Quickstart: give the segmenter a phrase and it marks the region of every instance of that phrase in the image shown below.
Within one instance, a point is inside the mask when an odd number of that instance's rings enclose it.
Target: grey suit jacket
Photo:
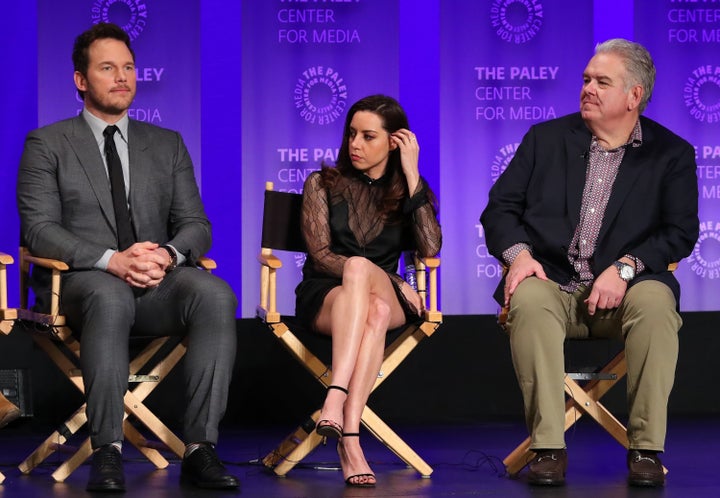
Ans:
[[[34,255],[63,260],[74,270],[91,270],[107,249],[117,248],[116,228],[109,181],[98,146],[85,119],[81,115],[30,132],[27,137],[18,175],[17,196],[23,242]],[[171,244],[192,262],[209,249],[211,242],[211,229],[200,198],[192,163],[179,133],[130,119],[128,131],[130,182],[130,209],[137,240]]]

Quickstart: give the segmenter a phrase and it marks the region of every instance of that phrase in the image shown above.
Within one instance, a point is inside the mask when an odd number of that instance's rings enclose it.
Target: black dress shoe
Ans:
[[[663,486],[665,482],[665,477],[662,464],[656,452],[637,450],[629,450],[627,458],[627,463],[629,471],[628,480],[628,484],[632,486],[649,487],[656,487]]]
[[[535,458],[530,462],[529,467],[528,481],[530,485],[547,486],[559,486],[565,484],[565,477],[567,466],[567,453],[565,449],[549,449],[547,450],[534,450],[536,454]]]
[[[183,458],[181,469],[181,481],[188,482],[200,488],[219,489],[234,489],[239,487],[240,483],[237,477],[229,474],[217,455],[213,447],[208,445],[202,445],[187,456]]]
[[[86,487],[87,491],[116,492],[120,492],[125,491],[125,483],[123,469],[122,455],[115,445],[109,444],[101,447],[93,453],[91,468],[88,483]]]

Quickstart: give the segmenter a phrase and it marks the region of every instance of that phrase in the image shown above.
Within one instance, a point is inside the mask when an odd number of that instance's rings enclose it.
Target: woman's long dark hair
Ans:
[[[335,167],[329,167],[323,165],[321,174],[324,187],[331,191],[341,176],[356,175],[349,153],[350,125],[355,113],[359,111],[368,111],[380,116],[384,128],[390,134],[402,128],[409,129],[408,119],[404,111],[398,102],[391,97],[383,95],[373,95],[363,98],[352,105],[348,111],[345,121],[342,140]],[[389,152],[388,162],[385,173],[387,180],[384,184],[384,194],[381,199],[380,214],[385,220],[390,221],[400,210],[401,203],[408,194],[407,182],[402,171],[399,147]]]

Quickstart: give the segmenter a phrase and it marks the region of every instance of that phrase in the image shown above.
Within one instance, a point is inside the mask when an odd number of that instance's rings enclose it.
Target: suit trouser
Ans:
[[[64,276],[61,305],[71,327],[81,334],[81,361],[91,442],[94,448],[123,439],[122,423],[124,412],[123,397],[128,388],[130,334],[154,336],[176,335],[188,337],[188,346],[184,361],[185,403],[177,402],[184,410],[184,434],[186,442],[204,442],[217,443],[219,423],[225,412],[236,349],[236,314],[237,300],[232,290],[224,281],[197,268],[179,267],[167,274],[159,286],[135,295],[131,287],[115,276],[102,271],[83,271],[71,272]]]
[[[564,431],[565,400],[564,391],[564,339],[569,338],[608,337],[624,338],[627,363],[628,436],[631,449],[663,451],[667,424],[667,403],[673,384],[678,352],[678,334],[682,321],[676,310],[675,297],[665,284],[650,280],[640,282],[630,287],[619,307],[613,310],[598,310],[593,317],[589,316],[584,301],[591,290],[584,287],[572,294],[560,290],[557,283],[532,277],[522,281],[511,298],[507,327],[509,333],[513,363],[524,400],[526,423],[531,433],[531,449],[550,449],[565,448]]]

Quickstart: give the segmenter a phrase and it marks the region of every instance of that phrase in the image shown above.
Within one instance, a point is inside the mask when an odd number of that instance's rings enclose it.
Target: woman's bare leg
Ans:
[[[387,329],[399,326],[405,322],[405,317],[388,276],[379,268],[364,258],[350,258],[345,266],[342,286],[332,290],[326,298],[316,321],[317,330],[332,334],[333,350],[332,367],[333,371],[332,384],[350,389],[347,397],[340,390],[329,390],[322,411],[322,418],[336,421],[343,426],[345,433],[358,433],[361,415],[376,379],[383,357]],[[360,474],[372,474],[365,459],[357,437],[342,439],[339,449],[345,477]],[[374,478],[363,477],[360,482],[374,482]]]

